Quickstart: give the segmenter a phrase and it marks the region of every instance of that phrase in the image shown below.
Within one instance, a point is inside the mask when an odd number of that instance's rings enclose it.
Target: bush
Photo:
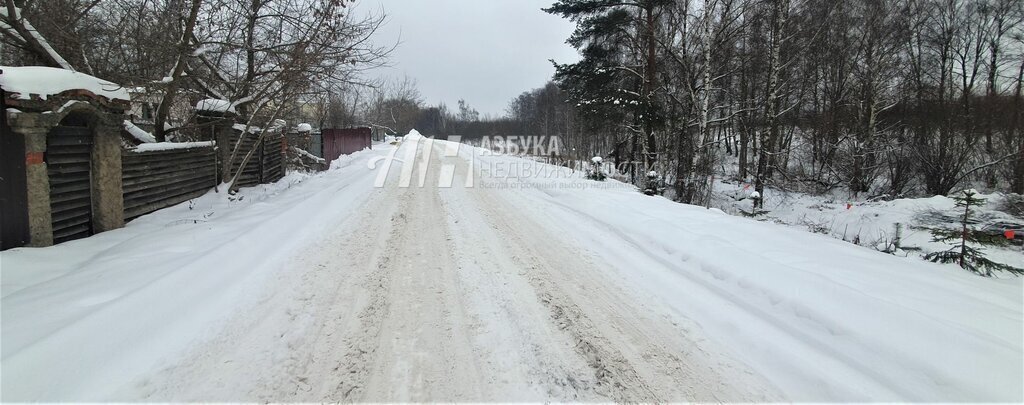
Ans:
[[[607,178],[607,174],[603,170],[601,165],[603,160],[600,156],[596,156],[591,159],[591,166],[587,172],[585,177],[588,179],[598,181],[603,181]]]

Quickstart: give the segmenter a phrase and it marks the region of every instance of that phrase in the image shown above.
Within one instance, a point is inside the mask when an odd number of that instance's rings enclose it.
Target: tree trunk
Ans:
[[[165,142],[167,132],[165,126],[178,89],[180,85],[179,81],[185,69],[187,63],[187,59],[192,53],[191,41],[202,0],[192,0],[192,4],[178,47],[175,65],[169,75],[170,81],[167,85],[164,95],[157,109],[154,119],[154,136],[157,142]]]
[[[758,208],[763,206],[765,182],[772,177],[774,154],[773,148],[777,145],[779,137],[779,128],[778,117],[780,104],[779,89],[782,32],[785,26],[789,5],[789,0],[779,0],[773,8],[770,49],[769,53],[768,80],[765,104],[765,113],[766,129],[760,133],[760,148],[755,183],[755,190],[763,197],[757,201]]]

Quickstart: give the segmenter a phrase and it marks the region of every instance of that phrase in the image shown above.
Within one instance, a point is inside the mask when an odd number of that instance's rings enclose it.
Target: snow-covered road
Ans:
[[[647,401],[914,400],[1022,401],[1022,281],[983,279],[952,268],[884,254],[822,236],[647,197],[619,183],[583,181],[576,172],[506,156],[481,156],[474,148],[411,136],[398,150],[386,145],[336,161],[330,171],[310,177],[291,175],[277,184],[243,191],[241,199],[215,194],[135,220],[127,228],[45,249],[17,249],[0,253],[2,269],[2,400],[301,401],[549,401],[584,400]],[[383,187],[374,187],[390,156],[405,158],[388,169]]]

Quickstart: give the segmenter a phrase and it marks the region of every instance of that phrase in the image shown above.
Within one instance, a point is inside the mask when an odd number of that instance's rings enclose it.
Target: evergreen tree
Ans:
[[[985,199],[979,198],[975,190],[964,190],[961,194],[953,197],[956,202],[956,206],[964,209],[960,223],[961,229],[945,229],[933,230],[933,240],[946,243],[955,242],[950,249],[925,255],[925,259],[935,262],[950,263],[956,263],[962,268],[986,277],[991,277],[994,271],[1005,271],[1017,275],[1024,275],[1024,269],[1018,268],[989,260],[982,252],[980,245],[998,245],[1006,241],[1002,238],[975,231],[970,228],[971,219],[974,214],[972,207],[976,207],[985,203]]]
[[[641,159],[649,169],[656,159],[657,149],[655,132],[661,127],[661,110],[656,95],[658,71],[659,47],[657,36],[662,10],[673,4],[673,0],[557,0],[546,12],[568,18],[578,25],[567,42],[581,51],[582,60],[572,64],[556,64],[555,80],[578,106],[583,123],[592,129],[620,132],[623,127],[628,131],[628,160]],[[643,181],[639,173],[631,172],[634,181]],[[622,160],[624,154],[617,151],[615,156]]]

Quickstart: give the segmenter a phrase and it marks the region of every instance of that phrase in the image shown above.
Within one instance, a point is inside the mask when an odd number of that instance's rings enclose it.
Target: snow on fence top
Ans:
[[[197,111],[207,111],[225,113],[225,112],[236,113],[234,104],[227,100],[215,99],[203,99],[198,102],[195,107]]]
[[[210,147],[214,145],[214,142],[210,141],[204,141],[200,142],[171,142],[151,143],[147,143],[139,145],[134,148],[134,152],[143,152],[162,151],[180,149],[184,149],[204,147]]]
[[[232,125],[233,129],[238,131],[241,132],[246,130],[247,126],[246,124],[241,124],[237,123]],[[261,132],[262,128],[255,126],[248,126],[248,132],[251,133],[257,133]]]
[[[300,132],[308,132],[312,131],[312,128],[310,124],[306,123],[299,123],[297,127],[297,131]]]
[[[68,91],[81,90],[87,91],[97,96],[101,96],[111,100],[131,101],[129,95],[125,88],[117,84],[82,73],[56,68],[37,66],[16,67],[0,66],[0,88],[12,94],[11,97],[26,100],[31,99],[33,94],[44,100],[51,95],[57,95]]]

